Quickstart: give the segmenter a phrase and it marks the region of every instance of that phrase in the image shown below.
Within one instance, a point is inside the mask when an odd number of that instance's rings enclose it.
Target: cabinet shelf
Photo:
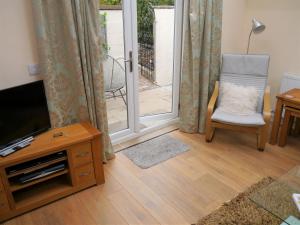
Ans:
[[[102,161],[101,138],[101,133],[89,123],[79,123],[68,126],[59,128],[55,128],[36,136],[31,145],[6,157],[0,157],[0,224],[4,221],[44,205],[97,184],[104,184],[104,177]],[[63,133],[62,137],[55,137],[57,133]]]
[[[40,164],[39,165],[24,169],[11,174],[8,174],[7,177],[9,178],[17,176],[21,174],[28,173],[41,169],[54,164],[59,163],[57,162],[67,161],[67,157],[65,156],[54,160],[52,160],[48,162]]]
[[[60,176],[44,182],[35,184],[34,187],[28,187],[24,189],[14,192],[13,195],[15,201],[15,205],[17,209],[20,209],[25,208],[29,205],[33,204],[37,204],[46,200],[53,198],[53,196],[62,196],[71,192],[73,187],[72,187],[66,174],[61,176]]]
[[[63,169],[65,170],[60,171],[44,177],[37,179],[27,183],[21,184],[11,184],[10,187],[11,192],[13,192],[17,191],[21,189],[23,189],[36,184],[53,178],[63,175],[67,173],[68,173],[69,170],[67,169]]]

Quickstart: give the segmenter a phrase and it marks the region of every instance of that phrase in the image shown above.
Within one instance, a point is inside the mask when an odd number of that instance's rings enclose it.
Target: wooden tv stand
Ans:
[[[0,159],[0,222],[51,202],[91,186],[104,183],[104,176],[102,164],[101,133],[88,123],[82,123],[71,125],[66,127],[54,129],[37,136],[30,146],[8,156]],[[33,172],[40,169],[52,167],[63,162],[66,168],[44,177],[22,183],[18,180],[18,175]],[[32,160],[41,159],[47,159],[34,166],[23,168],[22,170],[12,171],[16,165],[20,165],[21,163],[28,162],[32,165]],[[59,151],[59,157],[56,156]],[[48,157],[52,157],[50,161]]]

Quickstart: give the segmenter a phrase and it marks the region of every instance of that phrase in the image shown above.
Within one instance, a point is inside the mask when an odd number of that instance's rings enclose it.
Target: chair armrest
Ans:
[[[264,97],[263,112],[264,119],[265,121],[269,121],[271,117],[271,105],[270,92],[270,88],[271,87],[267,86],[264,93]]]
[[[207,110],[207,118],[210,118],[214,110],[216,103],[219,93],[219,83],[220,82],[216,81],[213,93],[210,99]]]

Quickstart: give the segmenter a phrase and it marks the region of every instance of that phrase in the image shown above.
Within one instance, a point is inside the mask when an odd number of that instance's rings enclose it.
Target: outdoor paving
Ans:
[[[172,107],[172,86],[166,86],[160,87],[154,84],[146,79],[142,77],[139,83],[139,94],[140,112],[140,116],[151,115],[155,114],[162,113],[170,112]],[[127,107],[124,103],[121,97],[114,98],[109,98],[106,100],[109,131],[111,133],[122,130],[127,128]],[[141,125],[141,128],[145,128],[145,125]]]

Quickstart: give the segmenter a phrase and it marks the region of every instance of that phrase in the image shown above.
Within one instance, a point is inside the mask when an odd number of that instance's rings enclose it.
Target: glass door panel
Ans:
[[[157,1],[137,0],[137,29],[138,43],[139,91],[139,95],[140,115],[141,117],[167,113],[171,113],[173,100],[172,96],[173,82],[174,46],[174,11],[175,13],[174,1]]]
[[[127,76],[125,64],[125,40],[124,33],[123,8],[121,0],[117,5],[111,4],[111,1],[104,1],[100,1],[100,19],[102,39],[103,61],[105,88],[105,93],[107,109],[108,123],[109,133],[115,133],[129,128],[128,113],[128,99],[127,95],[128,91],[127,82]]]
[[[144,128],[155,127],[168,120],[178,117],[178,107],[179,85],[181,52],[181,48],[174,48],[174,46],[181,46],[183,0],[100,0],[100,16],[101,26],[103,61],[105,84],[105,89],[109,130],[112,140],[119,140],[130,135],[137,135],[141,133]]]
[[[178,117],[179,86],[181,63],[181,47],[180,49],[182,36],[182,20],[183,0],[137,0],[137,20],[138,62],[138,72],[139,120],[141,129],[160,125],[171,119]]]

